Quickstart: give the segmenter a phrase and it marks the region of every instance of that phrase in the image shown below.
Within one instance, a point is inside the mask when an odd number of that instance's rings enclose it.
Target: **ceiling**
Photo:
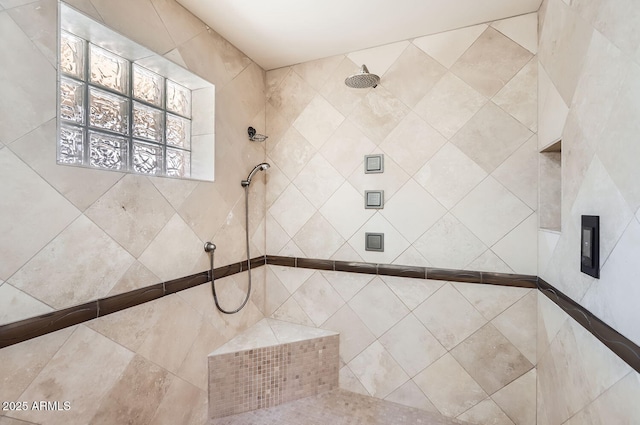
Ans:
[[[185,7],[247,55],[264,69],[269,70],[325,57],[357,51],[398,41],[537,11],[542,0],[279,0],[177,0]]]

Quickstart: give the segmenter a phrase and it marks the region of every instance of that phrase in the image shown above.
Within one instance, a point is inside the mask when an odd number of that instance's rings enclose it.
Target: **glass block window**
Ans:
[[[59,105],[60,127],[58,142],[57,159],[60,164],[82,166],[106,170],[183,178],[191,178],[191,90],[170,79],[73,34],[62,30],[60,43],[59,88]]]

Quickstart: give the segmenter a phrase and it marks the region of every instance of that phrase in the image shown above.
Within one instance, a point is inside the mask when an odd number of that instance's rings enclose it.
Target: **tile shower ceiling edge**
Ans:
[[[274,69],[308,61],[383,45],[399,41],[538,11],[542,0],[398,0],[394,1],[382,0],[332,0],[320,2],[303,2],[295,0],[275,0],[267,2],[255,0],[238,1],[234,0],[176,0],[266,70]]]

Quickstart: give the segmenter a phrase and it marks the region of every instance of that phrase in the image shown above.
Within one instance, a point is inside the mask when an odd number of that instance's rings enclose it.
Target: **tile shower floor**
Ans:
[[[316,396],[304,398],[269,408],[261,409],[221,418],[213,419],[210,425],[419,425],[450,425],[471,424],[441,416],[437,414],[358,394],[344,390],[336,389]]]

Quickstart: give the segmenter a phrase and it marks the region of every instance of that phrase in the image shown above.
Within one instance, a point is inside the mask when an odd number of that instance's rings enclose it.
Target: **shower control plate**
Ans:
[[[384,190],[369,190],[365,192],[365,209],[382,209],[384,206]]]
[[[384,252],[384,233],[365,233],[365,251],[373,251]]]
[[[365,174],[374,173],[384,173],[384,154],[376,154],[374,155],[365,155],[364,162]]]

